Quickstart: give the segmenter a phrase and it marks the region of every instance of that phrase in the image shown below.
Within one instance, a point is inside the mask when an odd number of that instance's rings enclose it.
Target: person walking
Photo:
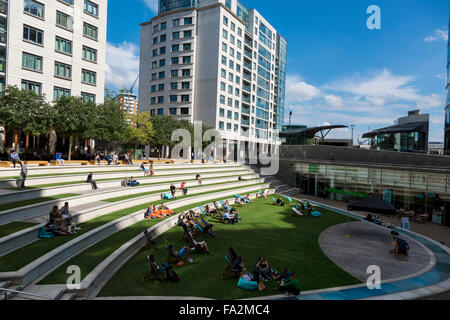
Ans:
[[[10,157],[12,160],[14,168],[16,167],[16,163],[19,163],[22,167],[22,162],[20,160],[18,153],[13,149],[12,151],[11,149]]]
[[[24,162],[21,166],[21,170],[20,174],[22,177],[22,179],[21,188],[25,188],[25,181],[27,177],[28,171],[27,166],[27,162]]]
[[[91,172],[88,176],[86,181],[87,183],[91,183],[92,187],[92,189],[96,190],[97,188],[98,190],[98,187],[96,183],[93,179],[93,173]]]
[[[108,165],[110,165],[112,161],[111,157],[108,153],[105,157],[106,162],[107,160]]]
[[[95,159],[97,162],[100,167],[100,163],[101,159],[99,154],[96,154]]]

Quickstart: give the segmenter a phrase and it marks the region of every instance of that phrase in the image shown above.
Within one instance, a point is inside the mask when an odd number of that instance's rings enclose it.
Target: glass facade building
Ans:
[[[276,122],[277,130],[281,131],[284,124],[285,97],[286,77],[287,50],[287,43],[285,39],[280,35],[278,35],[277,40],[277,66],[278,84],[277,113],[277,117]]]
[[[384,201],[393,205],[398,209],[402,208],[406,209],[426,212],[441,211],[446,202],[450,202],[450,173],[416,168],[407,169],[399,167],[365,166],[307,162],[295,162],[292,168],[296,174],[295,182],[301,193],[338,201],[346,202],[363,198],[370,194],[374,194]]]
[[[159,0],[159,14],[169,11],[177,9],[186,8],[198,8],[199,4],[199,0]]]
[[[447,87],[446,85],[447,94],[445,112],[445,127],[444,148],[444,154],[449,155],[450,155],[450,41],[448,42],[447,67]],[[449,23],[449,28],[450,26],[450,21]],[[450,28],[449,30],[449,35],[450,33]]]

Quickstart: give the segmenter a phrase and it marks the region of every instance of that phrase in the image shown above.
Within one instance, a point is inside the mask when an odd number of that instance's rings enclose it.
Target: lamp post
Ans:
[[[350,124],[351,130],[351,146],[353,149],[354,142],[354,138],[353,134],[355,125],[353,123],[351,126]]]

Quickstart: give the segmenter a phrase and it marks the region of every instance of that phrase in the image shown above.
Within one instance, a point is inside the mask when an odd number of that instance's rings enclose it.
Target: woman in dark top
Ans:
[[[171,184],[170,189],[170,191],[174,199],[175,199],[176,188],[174,184]]]
[[[265,259],[265,258],[261,256],[258,261],[256,265],[256,267],[261,277],[262,277],[269,280],[271,279],[271,271],[268,263]]]

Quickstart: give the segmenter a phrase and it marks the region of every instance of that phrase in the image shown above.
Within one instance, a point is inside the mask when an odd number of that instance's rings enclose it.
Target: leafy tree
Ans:
[[[150,114],[147,110],[147,112],[138,113],[137,115],[130,117],[131,121],[128,125],[128,129],[126,137],[128,142],[133,143],[135,146],[134,151],[136,154],[137,144],[147,145],[151,143],[154,134],[153,125]]]
[[[95,134],[93,129],[94,127],[94,121],[97,107],[95,103],[91,102],[84,102],[81,97],[70,97],[64,96],[57,100],[54,106],[55,112],[55,120],[54,127],[57,133],[62,135],[69,136],[69,153],[68,160],[71,160],[71,155],[74,135],[77,135],[82,138],[92,138]]]
[[[47,134],[51,131],[54,119],[54,114],[53,109],[45,100],[45,96],[36,93],[30,90],[22,90],[15,86],[8,86],[0,97],[0,117],[1,118],[6,130],[13,130],[15,134],[24,133],[30,135],[43,135]]]
[[[158,148],[159,152],[159,156],[161,156],[163,146],[174,146],[175,142],[171,141],[173,131],[179,128],[179,124],[177,120],[170,116],[166,115],[159,115],[155,117],[151,117],[151,120],[154,131],[154,133],[150,141],[150,145]]]

